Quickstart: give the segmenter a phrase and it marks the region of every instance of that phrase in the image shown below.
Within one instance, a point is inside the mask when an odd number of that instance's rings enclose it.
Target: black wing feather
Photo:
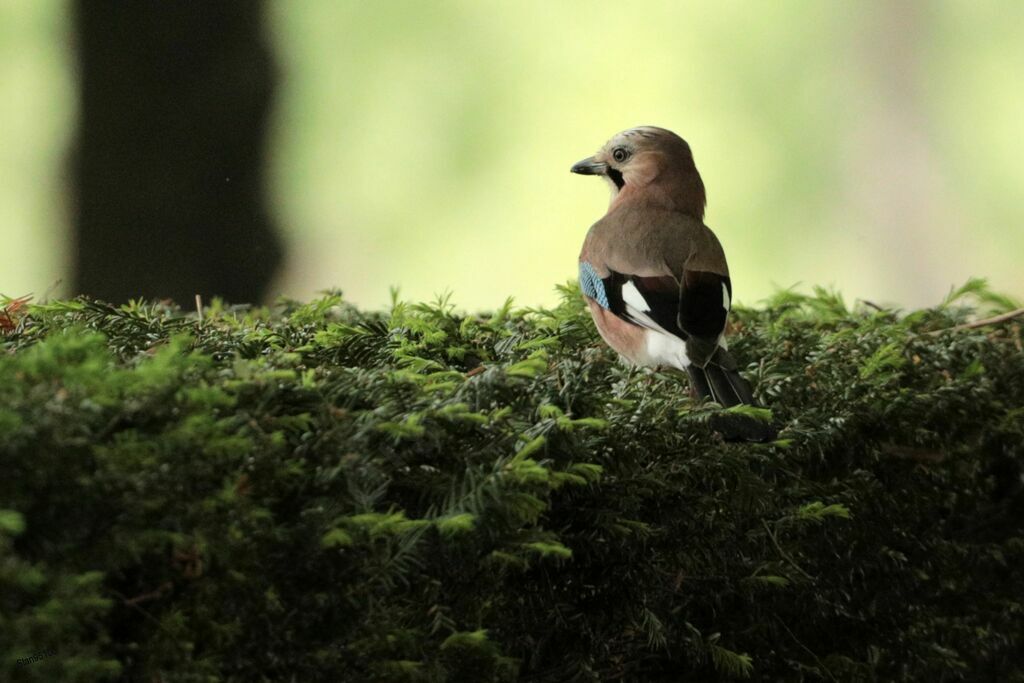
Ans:
[[[723,304],[723,284],[731,299],[731,283],[728,277],[704,271],[687,271],[684,276],[683,286],[672,276],[645,277],[612,272],[603,280],[611,311],[631,323],[644,326],[644,322],[631,315],[623,296],[623,287],[628,283],[632,283],[647,304],[647,310],[642,312],[666,331],[686,340],[694,337],[701,339],[716,340],[724,329],[728,310]]]
[[[684,286],[679,309],[680,327],[694,336],[701,338],[717,338],[725,328],[728,309],[723,304],[723,286],[727,296],[731,301],[731,283],[728,277],[705,271],[687,271],[684,275]]]

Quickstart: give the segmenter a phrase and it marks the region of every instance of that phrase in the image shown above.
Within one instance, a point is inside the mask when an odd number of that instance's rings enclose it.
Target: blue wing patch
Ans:
[[[594,300],[602,307],[606,309],[611,309],[605,288],[604,283],[592,265],[585,261],[579,261],[579,282],[582,293],[588,297]]]

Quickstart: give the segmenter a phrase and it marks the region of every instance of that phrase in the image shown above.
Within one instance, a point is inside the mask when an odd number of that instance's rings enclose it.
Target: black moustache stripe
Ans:
[[[609,168],[607,172],[608,177],[612,180],[618,189],[621,190],[624,185],[624,181],[622,173],[615,169]]]

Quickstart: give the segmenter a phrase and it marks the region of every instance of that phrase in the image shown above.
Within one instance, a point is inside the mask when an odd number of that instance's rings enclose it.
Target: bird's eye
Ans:
[[[620,147],[613,150],[612,155],[614,160],[620,163],[625,161],[629,156],[629,152],[625,149]]]

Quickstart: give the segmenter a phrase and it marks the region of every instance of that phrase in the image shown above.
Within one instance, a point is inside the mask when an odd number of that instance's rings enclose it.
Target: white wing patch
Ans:
[[[650,307],[635,285],[632,281],[628,281],[622,287],[621,292],[624,303],[640,312],[645,313],[650,311]]]
[[[632,281],[628,281],[621,287],[621,294],[625,308],[624,313],[630,320],[659,334],[677,339],[679,338],[669,332],[661,325],[648,315],[651,309],[648,303]]]
[[[730,296],[728,288],[724,282],[722,283],[723,301],[723,307],[727,312],[730,310],[731,304]]]
[[[650,330],[645,333],[644,353],[646,357],[643,364],[653,366],[665,365],[674,367],[681,370],[685,369],[690,363],[687,355],[685,342],[677,336],[664,332]]]

